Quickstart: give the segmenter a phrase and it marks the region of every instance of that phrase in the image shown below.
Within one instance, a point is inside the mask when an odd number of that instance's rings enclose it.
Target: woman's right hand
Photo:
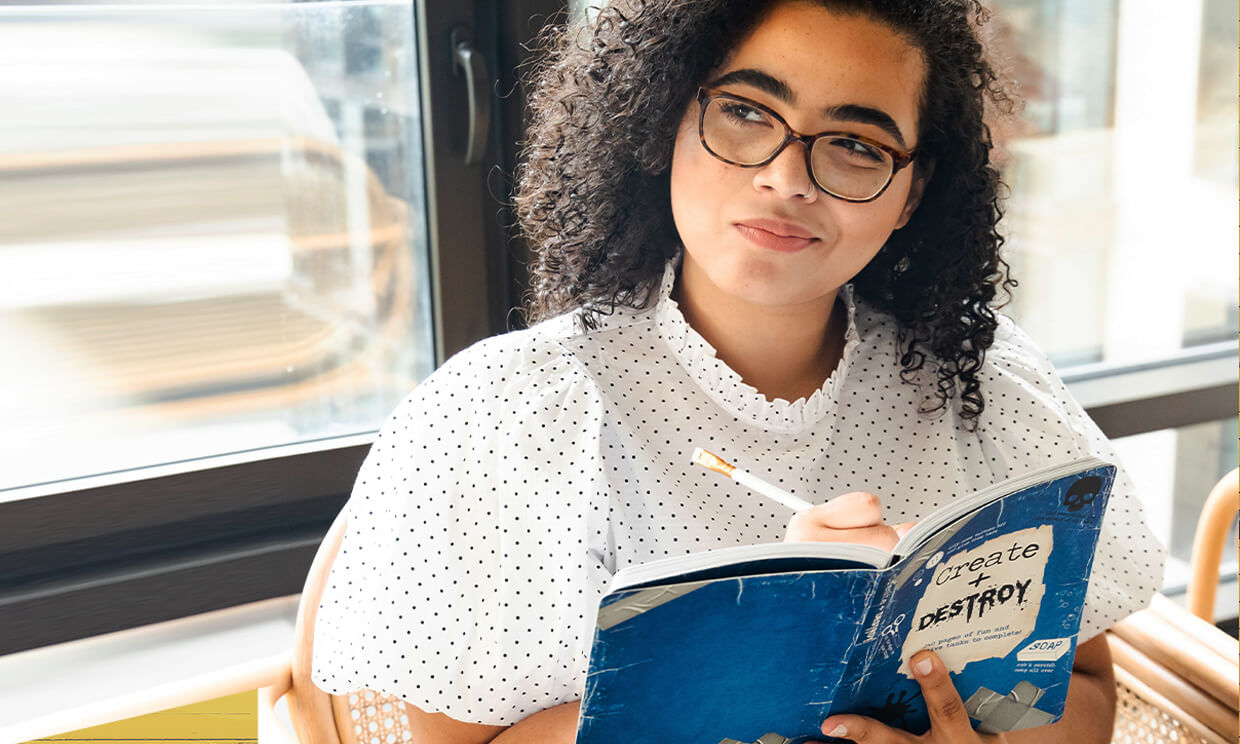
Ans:
[[[851,492],[836,497],[827,502],[795,514],[789,522],[785,538],[785,542],[815,541],[863,544],[891,551],[901,536],[913,526],[915,521],[893,526],[884,523],[880,498],[872,494],[861,492]]]

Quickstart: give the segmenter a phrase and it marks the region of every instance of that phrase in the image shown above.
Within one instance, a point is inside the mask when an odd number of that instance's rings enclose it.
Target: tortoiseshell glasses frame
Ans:
[[[845,201],[860,203],[873,201],[883,194],[899,171],[915,160],[917,156],[916,150],[902,151],[867,137],[848,132],[832,131],[809,135],[797,132],[776,112],[760,103],[732,93],[700,87],[697,93],[699,108],[699,138],[704,149],[713,156],[723,162],[741,167],[762,167],[774,161],[792,141],[804,144],[806,169],[816,187],[828,195]],[[784,138],[768,155],[754,162],[741,162],[722,154],[708,142],[706,134],[706,117],[711,103],[719,99],[731,100],[762,113],[780,124],[784,130]],[[878,151],[885,155],[890,169],[884,181],[873,193],[866,195],[848,195],[826,187],[814,168],[813,151],[816,144],[825,138],[848,140]]]

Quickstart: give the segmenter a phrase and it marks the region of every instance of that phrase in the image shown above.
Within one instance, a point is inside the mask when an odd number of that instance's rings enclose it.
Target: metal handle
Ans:
[[[468,32],[463,28],[458,27],[451,31],[451,42],[453,53],[453,70],[458,76],[464,73],[469,105],[469,131],[465,156],[465,165],[474,165],[482,162],[487,143],[490,118],[490,100],[486,70],[485,59],[472,45]]]

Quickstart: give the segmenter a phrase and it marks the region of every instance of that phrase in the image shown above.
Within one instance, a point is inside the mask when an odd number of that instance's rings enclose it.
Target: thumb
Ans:
[[[894,529],[898,538],[903,538],[917,523],[916,521],[911,521],[896,525]]]
[[[933,729],[948,741],[956,741],[954,737],[973,732],[969,716],[959,693],[956,689],[948,671],[937,655],[933,651],[923,650],[910,659],[909,664],[920,686]]]
[[[856,529],[877,526],[883,524],[881,501],[876,495],[862,492],[851,492],[836,497],[807,511],[818,523],[833,529]]]

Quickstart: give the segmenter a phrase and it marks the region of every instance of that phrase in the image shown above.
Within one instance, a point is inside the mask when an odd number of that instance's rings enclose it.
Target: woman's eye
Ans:
[[[883,159],[883,154],[879,149],[865,143],[856,140],[844,138],[836,139],[831,142],[832,146],[844,150],[848,155],[875,162],[881,162]]]
[[[751,123],[767,123],[767,117],[760,111],[756,108],[739,103],[725,103],[721,108],[728,117],[738,122]]]

